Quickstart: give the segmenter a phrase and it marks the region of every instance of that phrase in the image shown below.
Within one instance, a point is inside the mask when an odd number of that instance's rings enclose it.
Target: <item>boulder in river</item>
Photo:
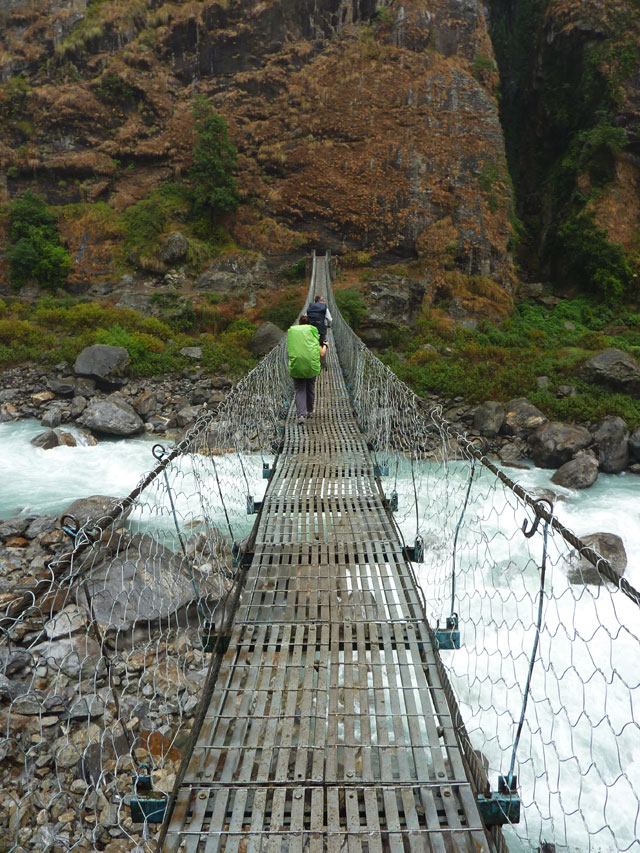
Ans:
[[[551,482],[557,485],[572,489],[583,489],[588,488],[594,484],[598,475],[598,464],[595,458],[589,454],[580,454],[567,462],[558,469],[551,478]]]
[[[638,427],[631,435],[628,442],[628,446],[629,452],[632,458],[636,460],[640,461],[640,427]]]
[[[110,435],[129,436],[144,431],[144,423],[132,406],[116,395],[112,395],[104,399],[93,399],[85,409],[79,421],[94,432]]]
[[[629,460],[628,440],[629,436],[626,423],[619,417],[612,416],[604,419],[594,433],[594,439],[598,446],[598,455],[601,470],[606,473],[619,473],[627,467]]]
[[[595,551],[609,562],[615,574],[619,577],[623,577],[627,563],[627,556],[623,541],[620,537],[615,534],[606,532],[599,532],[589,535],[580,537],[581,541],[587,546]],[[609,579],[603,576],[591,562],[582,555],[578,555],[578,565],[568,572],[568,580],[574,584],[586,584],[601,585]]]
[[[539,427],[530,435],[528,440],[534,462],[537,467],[544,468],[557,468],[570,460],[581,450],[587,447],[592,441],[591,435],[585,427],[554,422],[549,422]]]

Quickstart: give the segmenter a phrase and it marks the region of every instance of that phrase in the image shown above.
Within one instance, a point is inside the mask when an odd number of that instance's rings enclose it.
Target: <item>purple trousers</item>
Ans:
[[[313,411],[315,398],[315,387],[317,376],[311,378],[294,378],[295,398],[297,417],[305,416]]]

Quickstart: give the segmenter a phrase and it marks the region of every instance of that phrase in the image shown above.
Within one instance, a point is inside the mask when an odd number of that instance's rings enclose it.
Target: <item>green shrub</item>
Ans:
[[[285,331],[296,322],[302,307],[300,297],[296,295],[290,295],[277,304],[262,309],[261,316],[263,320],[273,323]]]
[[[291,284],[295,284],[305,279],[306,271],[306,258],[302,258],[283,271],[283,275]]]
[[[31,281],[35,281],[43,287],[56,288],[63,285],[72,267],[72,259],[68,252],[60,243],[55,217],[49,212],[43,199],[29,190],[20,198],[15,200],[10,207],[10,223],[9,236],[11,245],[7,253],[9,264],[9,275],[13,285],[18,289]]]
[[[193,152],[193,163],[188,172],[193,200],[193,215],[196,217],[204,214],[214,221],[220,217],[235,210],[239,203],[236,180],[233,174],[237,164],[237,152],[228,135],[228,127],[224,119],[214,111],[203,96],[195,96],[193,106],[197,137]]]
[[[336,291],[335,296],[337,306],[342,316],[351,328],[357,331],[361,324],[366,314],[366,309],[363,295],[356,289],[350,288]]]
[[[592,214],[584,214],[579,216],[575,216],[559,229],[555,243],[555,253],[557,262],[567,280],[593,292],[604,301],[620,301],[632,279],[632,269],[621,245],[608,242],[606,233],[597,225]]]

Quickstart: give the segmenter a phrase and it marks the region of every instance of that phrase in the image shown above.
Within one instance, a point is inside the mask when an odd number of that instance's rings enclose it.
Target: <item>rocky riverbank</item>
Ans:
[[[174,434],[192,424],[203,410],[215,410],[224,399],[232,383],[225,377],[210,377],[197,368],[175,376],[154,377],[146,379],[131,379],[123,375],[117,378],[110,373],[102,376],[89,372],[85,373],[70,369],[67,364],[59,364],[53,370],[33,365],[25,365],[3,371],[2,389],[0,393],[0,422],[36,417],[50,432],[42,446],[54,446],[65,441],[57,428],[73,424],[95,438],[102,436],[130,436],[145,432],[163,435]],[[91,350],[119,350],[113,347],[92,347]]]

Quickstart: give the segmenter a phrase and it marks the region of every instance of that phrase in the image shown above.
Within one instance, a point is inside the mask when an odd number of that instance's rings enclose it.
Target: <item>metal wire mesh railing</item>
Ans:
[[[440,653],[459,705],[472,748],[488,769],[491,785],[516,786],[522,804],[520,823],[503,827],[509,850],[549,849],[591,851],[640,851],[640,668],[639,594],[629,581],[618,576],[609,562],[564,526],[554,513],[554,495],[527,492],[484,456],[475,444],[452,428],[437,409],[431,411],[372,354],[342,320],[332,295],[328,294],[336,344],[362,428],[374,451],[400,529],[417,558],[414,568],[423,589],[428,619],[444,643]],[[451,641],[452,629],[459,631],[459,649]]]
[[[10,565],[3,566],[0,617],[0,822],[5,850],[151,850],[167,796],[172,789],[209,667],[209,652],[219,648],[237,587],[245,539],[252,529],[254,517],[248,515],[248,500],[261,489],[279,441],[280,415],[291,394],[284,342],[267,356],[228,396],[216,414],[205,413],[175,448],[153,447],[156,465],[126,499],[84,501],[61,519],[62,528],[33,534],[28,543],[9,540]]]
[[[4,550],[0,592],[0,825],[7,850],[154,850],[158,811],[171,790],[194,723],[194,715],[233,611],[254,516],[247,514],[278,449],[282,413],[292,394],[283,341],[233,390],[215,415],[205,414],[173,449],[155,448],[156,465],[128,497],[77,509],[56,531],[32,522],[28,539]],[[530,850],[552,842],[558,850],[609,851],[640,850],[640,698],[638,594],[629,581],[618,580],[610,564],[561,524],[555,512],[508,478],[475,445],[427,408],[344,324],[329,288],[325,294],[334,320],[332,331],[360,424],[369,443],[399,529],[415,559],[414,569],[423,589],[426,614],[441,646],[441,658],[461,709],[469,741],[468,761],[491,780],[516,778],[522,809],[521,823],[504,829],[511,850]],[[314,260],[329,280],[329,260]],[[458,630],[460,648],[445,648]],[[599,583],[583,582],[590,567]]]

